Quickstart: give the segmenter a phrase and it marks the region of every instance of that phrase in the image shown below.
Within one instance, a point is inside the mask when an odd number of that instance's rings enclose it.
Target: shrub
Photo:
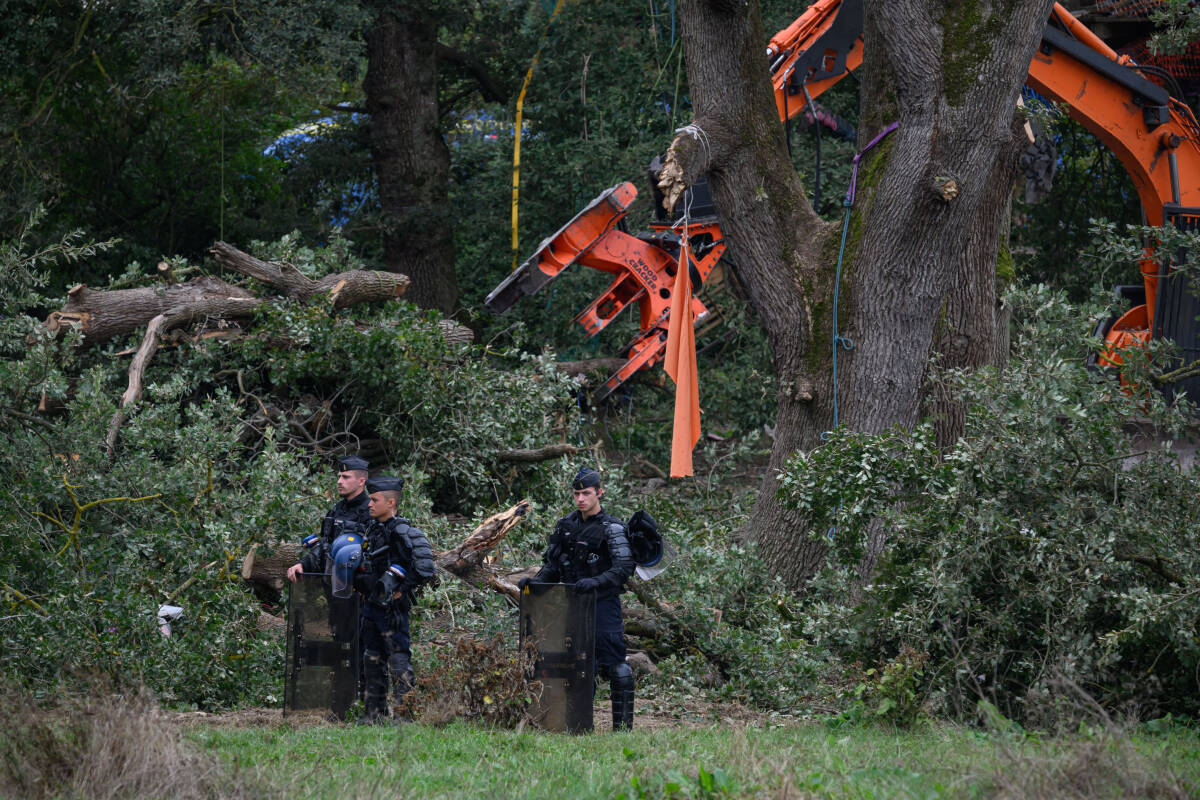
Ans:
[[[810,594],[808,633],[841,655],[869,663],[888,661],[906,646],[931,656],[922,687],[941,710],[965,716],[980,695],[991,696],[1006,715],[1028,720],[1044,713],[1057,681],[1066,679],[1086,688],[1105,706],[1135,703],[1146,713],[1194,713],[1200,650],[1194,632],[1200,605],[1195,579],[1200,562],[1200,473],[1183,470],[1167,445],[1143,441],[1131,431],[1146,431],[1169,440],[1185,436],[1189,418],[1157,394],[1123,390],[1116,377],[1087,371],[1083,356],[1099,344],[1089,339],[1078,314],[1057,295],[1038,289],[1012,295],[1019,317],[1013,361],[1004,372],[946,373],[937,378],[967,406],[966,432],[956,444],[939,454],[930,424],[872,435],[837,430],[828,446],[793,457],[781,481],[788,503],[806,513],[818,532],[831,531],[831,563]],[[882,523],[889,543],[868,586],[859,586],[858,573],[871,526]]]
[[[26,312],[59,304],[37,295],[40,266],[55,255],[77,257],[88,252],[69,241],[36,257],[22,255],[19,241],[0,251],[0,354],[0,547],[6,555],[0,564],[0,672],[44,695],[85,675],[108,675],[121,692],[144,684],[164,703],[212,709],[244,704],[275,705],[280,699],[283,646],[255,629],[261,608],[241,582],[239,564],[250,546],[298,539],[313,529],[330,502],[328,463],[365,436],[378,435],[389,460],[416,482],[404,497],[412,512],[427,520],[436,493],[445,505],[471,506],[552,482],[557,496],[562,486],[558,461],[500,472],[495,454],[504,448],[547,444],[566,394],[559,376],[533,359],[494,365],[480,347],[452,348],[441,335],[438,321],[397,304],[332,318],[324,305],[281,304],[265,312],[250,335],[235,343],[213,341],[161,351],[147,371],[145,396],[128,414],[115,458],[104,454],[105,432],[127,379],[124,362],[111,356],[123,343],[81,350],[77,333],[55,340]],[[289,245],[306,272],[330,269],[338,251],[302,252]],[[164,602],[185,609],[169,638],[159,632],[155,615]],[[53,416],[37,411],[42,398],[63,408]],[[325,423],[338,435],[310,436]],[[370,363],[373,371],[346,367]]]

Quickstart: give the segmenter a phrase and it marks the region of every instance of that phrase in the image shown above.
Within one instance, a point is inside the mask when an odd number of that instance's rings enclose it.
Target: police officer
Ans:
[[[632,728],[634,704],[634,682],[632,670],[626,660],[626,649],[623,636],[620,594],[635,568],[624,523],[602,511],[601,500],[604,493],[599,472],[585,467],[579,470],[572,483],[576,511],[558,521],[543,557],[543,566],[532,581],[572,583],[576,592],[596,592],[595,652],[597,676],[609,679],[612,699],[613,730],[628,730]],[[529,580],[523,580],[520,585],[522,589]]]
[[[396,514],[403,482],[401,478],[380,476],[367,481],[370,514],[373,520],[365,535],[364,568],[356,580],[356,587],[363,596],[361,632],[365,665],[365,722],[376,722],[388,716],[388,679],[390,671],[392,689],[397,704],[412,687],[414,676],[411,664],[409,613],[418,587],[434,577],[435,569],[431,548],[424,533]]]
[[[298,574],[322,574],[326,572],[329,548],[338,537],[344,534],[364,534],[371,521],[368,508],[368,496],[364,488],[368,474],[368,462],[361,457],[351,456],[338,460],[337,491],[341,498],[327,513],[322,521],[320,533],[310,535],[303,540],[305,551],[299,562],[288,569],[287,576],[290,581],[295,582]]]

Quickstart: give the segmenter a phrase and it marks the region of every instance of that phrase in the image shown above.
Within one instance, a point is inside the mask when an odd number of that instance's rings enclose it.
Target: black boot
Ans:
[[[393,653],[388,660],[394,706],[399,707],[402,703],[405,696],[413,687],[415,678],[408,656],[403,653]]]
[[[373,651],[366,651],[364,655],[365,669],[365,702],[366,710],[361,722],[372,724],[381,722],[388,717],[387,692],[387,678],[386,667],[381,654]]]
[[[632,729],[634,710],[634,684],[633,671],[627,663],[622,662],[610,668],[609,673],[612,704],[612,725],[614,731]]]

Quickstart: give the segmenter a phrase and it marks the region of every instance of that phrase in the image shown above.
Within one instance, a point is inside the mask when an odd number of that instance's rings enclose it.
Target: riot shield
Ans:
[[[301,574],[291,586],[288,609],[288,633],[284,695],[284,716],[301,711],[331,713],[339,719],[345,719],[346,711],[356,701],[359,670],[359,602],[357,594],[345,599],[332,597],[322,575]]]
[[[521,646],[524,653],[530,641],[537,654],[528,678],[542,683],[542,691],[534,702],[533,719],[546,730],[576,733],[590,732],[593,728],[595,593],[577,593],[566,584],[529,583],[521,594]]]

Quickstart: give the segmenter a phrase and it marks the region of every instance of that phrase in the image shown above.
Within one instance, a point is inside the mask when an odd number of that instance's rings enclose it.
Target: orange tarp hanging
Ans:
[[[700,436],[701,430],[696,352],[692,314],[688,242],[686,227],[681,242],[679,261],[673,287],[664,369],[676,384],[676,391],[670,472],[671,477],[693,476],[692,452]]]

